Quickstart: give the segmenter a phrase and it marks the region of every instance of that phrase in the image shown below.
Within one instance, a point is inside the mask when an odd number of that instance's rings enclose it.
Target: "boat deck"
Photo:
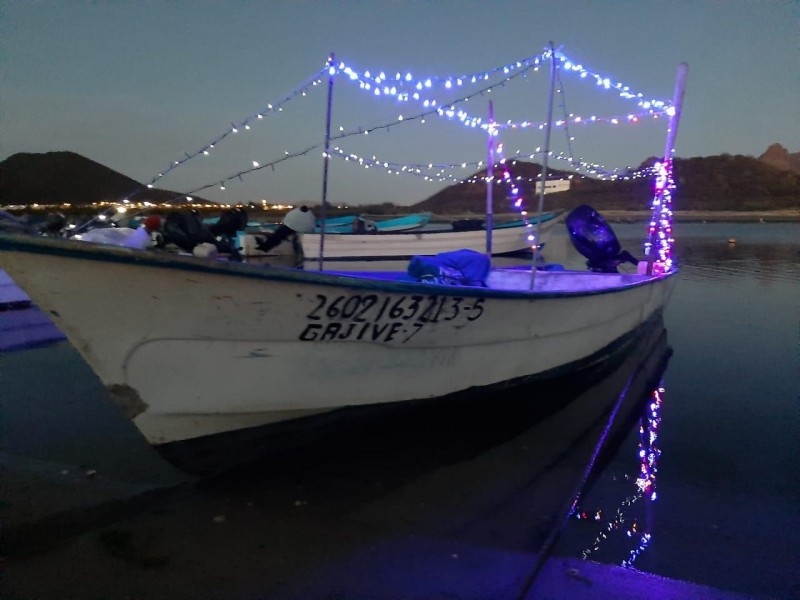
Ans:
[[[597,291],[607,289],[617,289],[642,283],[652,278],[652,276],[629,273],[597,273],[586,271],[552,270],[538,270],[535,279],[534,291],[551,293]],[[493,269],[488,276],[486,288],[499,291],[526,292],[531,290],[531,270],[527,268],[505,268],[503,269]],[[406,273],[397,271],[353,271],[337,270],[325,272],[329,274],[374,280],[378,279],[387,281],[418,282]]]

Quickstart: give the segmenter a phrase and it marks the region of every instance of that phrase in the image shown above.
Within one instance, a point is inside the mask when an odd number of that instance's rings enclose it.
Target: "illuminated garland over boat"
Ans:
[[[241,131],[250,130],[253,123],[263,119],[266,115],[280,113],[285,105],[293,99],[305,97],[310,89],[320,85],[323,73],[343,76],[344,80],[357,82],[360,88],[370,92],[372,97],[389,97],[401,102],[417,100],[428,110],[411,116],[400,115],[396,120],[366,129],[342,131],[330,139],[336,140],[356,135],[362,135],[435,115],[460,122],[471,128],[487,128],[482,118],[469,116],[465,111],[456,111],[456,106],[526,73],[530,70],[538,70],[543,60],[549,57],[549,50],[541,54],[481,72],[459,76],[415,78],[410,72],[396,72],[393,80],[388,78],[382,70],[373,76],[368,70],[362,72],[344,63],[333,66],[329,58],[325,66],[280,99],[270,103],[266,107],[228,127],[224,132],[197,150],[171,162],[169,166],[150,179],[146,187],[152,188],[156,182],[172,171],[199,156],[208,156],[223,140]],[[588,79],[603,89],[616,91],[621,98],[634,100],[645,112],[607,117],[571,115],[553,124],[559,128],[571,123],[575,125],[636,123],[647,117],[657,118],[668,113],[671,106],[667,101],[652,99],[646,100],[644,94],[631,92],[630,87],[585,68],[557,50],[555,57],[562,69],[577,74],[580,79]],[[502,81],[494,82],[458,99],[444,103],[436,98],[422,98],[420,90],[430,90],[438,86],[447,91],[467,85],[486,82],[498,74],[505,76]],[[271,167],[286,159],[306,155],[321,144],[298,151],[287,151],[281,159],[265,162],[252,159],[252,168],[242,170],[213,184],[204,185],[186,193],[191,194],[219,185],[224,190],[224,184],[267,166]],[[497,128],[543,130],[546,124],[542,122],[525,121],[517,122],[507,121],[496,125]]]
[[[458,121],[471,128],[480,128],[493,137],[502,129],[545,129],[548,138],[547,149],[541,153],[543,158],[543,180],[547,180],[547,159],[552,155],[549,151],[549,135],[553,125],[565,129],[570,125],[638,123],[644,118],[657,118],[666,115],[672,120],[681,101],[677,92],[672,102],[647,98],[641,93],[633,93],[629,87],[585,68],[551,47],[542,54],[476,74],[454,77],[439,77],[415,78],[409,71],[402,75],[398,70],[392,80],[381,70],[374,77],[370,71],[359,71],[344,63],[335,63],[333,56],[329,57],[326,66],[277,102],[268,104],[266,108],[235,124],[197,151],[171,163],[170,167],[153,178],[147,187],[152,188],[154,183],[171,171],[200,155],[208,155],[218,143],[241,130],[249,130],[251,122],[260,120],[268,113],[282,112],[284,104],[295,98],[306,96],[309,88],[318,86],[322,81],[321,73],[328,72],[329,104],[335,76],[344,76],[345,81],[354,81],[373,97],[389,97],[401,102],[418,101],[428,110],[410,117],[400,116],[394,121],[366,129],[347,131],[331,136],[329,122],[322,154],[327,172],[328,161],[332,155],[346,156],[339,148],[330,151],[330,142],[352,136],[366,134],[427,117],[432,114]],[[565,115],[564,119],[554,120],[550,113],[546,122],[486,122],[461,110],[456,110],[457,105],[540,67],[545,58],[551,62],[551,96],[556,73],[561,70],[595,82],[599,88],[616,91],[621,98],[634,101],[645,112],[611,117]],[[666,271],[671,268],[672,227],[671,192],[675,185],[672,176],[672,145],[669,136],[664,161],[656,165],[657,175],[652,204],[653,216],[644,250],[650,272],[655,269]],[[252,166],[216,182],[198,187],[184,195],[190,202],[193,194],[214,187],[225,190],[226,184],[258,170],[274,167],[281,162],[306,155],[320,147],[320,142],[292,152],[286,151],[280,158],[266,162],[251,160]],[[420,93],[439,87],[447,91],[469,84],[488,82],[496,74],[502,74],[502,81],[489,84],[442,107],[440,99]],[[419,166],[355,158],[365,168],[380,164],[391,174],[409,173],[418,177],[421,173]],[[504,173],[501,181],[510,187],[514,208],[522,210],[517,179],[511,176],[508,166],[503,162]],[[441,171],[437,176],[423,175],[424,179],[432,181],[448,180]],[[569,156],[566,160],[574,167],[585,165]],[[485,179],[492,182],[490,168]],[[594,174],[600,170],[593,164]],[[122,202],[128,203],[132,194]],[[535,236],[528,236],[532,243]]]

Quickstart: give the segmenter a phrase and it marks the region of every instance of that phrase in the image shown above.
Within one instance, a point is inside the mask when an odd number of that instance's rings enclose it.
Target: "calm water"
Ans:
[[[292,572],[301,573],[296,585],[314,582],[326,593],[286,595],[282,597],[330,597],[330,590],[353,590],[353,597],[397,597],[398,585],[414,585],[422,563],[414,560],[423,550],[434,570],[456,564],[437,546],[456,542],[490,560],[474,563],[474,573],[453,566],[465,588],[518,575],[516,556],[528,573],[532,555],[555,528],[546,515],[557,513],[586,459],[570,460],[570,447],[583,458],[586,443],[565,439],[566,432],[579,427],[582,415],[613,404],[628,375],[621,367],[622,376],[592,382],[563,380],[556,389],[539,388],[537,403],[552,397],[554,406],[563,407],[541,428],[542,414],[528,398],[490,398],[492,411],[485,401],[388,413],[384,419],[355,425],[314,444],[268,456],[207,484],[174,506],[139,516],[143,532],[166,531],[158,546],[174,563],[174,569],[135,570],[116,596],[99,593],[105,577],[116,582],[117,567],[84,578],[82,566],[98,559],[90,544],[77,544],[15,568],[15,582],[33,598],[32,588],[52,589],[42,572],[75,573],[73,597],[131,597],[129,591],[142,588],[141,598],[163,598],[164,582],[174,575],[189,598],[193,579],[180,571],[185,556],[237,590],[253,576],[247,560],[270,550],[287,570],[257,597],[274,598]],[[799,598],[798,391],[800,368],[800,224],[677,224],[679,280],[663,320],[672,354],[661,377],[653,411],[614,438],[580,496],[577,515],[568,519],[550,554],[628,565],[643,571],[761,597]],[[572,266],[583,262],[561,234],[546,247],[545,257]],[[194,518],[225,513],[232,530],[229,538],[198,528]],[[641,224],[613,224],[625,248],[637,255],[643,228]],[[651,486],[643,495],[635,483],[641,472],[643,438]],[[314,544],[300,543],[321,522],[341,535],[322,536]],[[369,585],[393,594],[354,594]],[[547,471],[544,467],[562,454],[566,465]],[[368,540],[361,555],[354,541],[359,535]],[[274,537],[270,527],[278,527],[286,535]],[[443,574],[436,570],[429,581],[441,581]],[[386,574],[396,574],[398,580],[385,583]],[[221,554],[219,547],[240,548]]]
[[[677,224],[676,233],[680,279],[664,317],[670,344],[674,351],[663,378],[658,415],[656,501],[638,497],[635,481],[640,470],[640,432],[636,427],[580,503],[585,519],[571,518],[556,551],[557,555],[584,556],[600,562],[632,564],[635,568],[673,578],[689,580],[731,590],[780,598],[800,598],[800,520],[798,516],[798,396],[800,361],[798,326],[800,322],[800,227],[796,224],[690,224]],[[624,247],[634,250],[639,245],[640,225],[614,225]]]
[[[663,377],[657,414],[643,426],[657,424],[655,489],[656,501],[638,493],[641,435],[637,424],[610,461],[604,459],[580,500],[578,516],[570,519],[553,551],[555,555],[589,558],[598,562],[627,565],[652,573],[763,597],[800,598],[800,532],[798,472],[798,394],[800,382],[800,223],[677,223],[675,237],[679,279],[664,319],[672,354]],[[543,251],[547,260],[582,269],[584,259],[573,250],[565,233],[556,233]],[[644,225],[640,223],[613,223],[623,247],[640,256]],[[500,258],[494,264],[519,264],[520,259]]]

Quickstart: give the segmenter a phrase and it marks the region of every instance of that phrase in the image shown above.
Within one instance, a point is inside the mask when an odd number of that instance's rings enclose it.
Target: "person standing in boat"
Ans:
[[[268,252],[287,239],[292,243],[295,259],[295,266],[302,267],[304,262],[301,234],[313,232],[316,226],[316,220],[312,212],[306,205],[291,209],[285,216],[282,223],[278,226],[276,230],[265,238],[257,238],[257,249],[263,252]]]

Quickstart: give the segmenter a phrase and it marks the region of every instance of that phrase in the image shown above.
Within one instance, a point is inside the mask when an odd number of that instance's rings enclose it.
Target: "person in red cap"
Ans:
[[[153,233],[161,230],[161,218],[157,215],[150,215],[144,220],[143,224],[124,240],[122,245],[126,247],[138,249],[147,249],[153,245]]]

